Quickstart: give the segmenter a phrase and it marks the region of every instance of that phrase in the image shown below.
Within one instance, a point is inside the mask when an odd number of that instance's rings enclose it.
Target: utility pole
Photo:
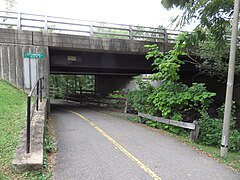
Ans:
[[[234,10],[232,26],[231,45],[230,51],[229,64],[228,71],[227,88],[226,92],[225,105],[224,118],[222,134],[221,147],[221,151],[220,153],[221,157],[225,157],[227,156],[228,148],[229,131],[230,127],[230,118],[231,114],[232,98],[233,93],[234,75],[235,66],[236,52],[237,43],[238,27],[239,5],[240,0],[235,0],[234,3]]]

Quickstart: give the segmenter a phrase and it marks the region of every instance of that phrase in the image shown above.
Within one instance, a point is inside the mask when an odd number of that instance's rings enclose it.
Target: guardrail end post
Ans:
[[[127,113],[128,109],[128,99],[126,98],[125,102],[124,113]]]
[[[197,120],[195,120],[194,119],[193,124],[195,124],[195,129],[193,130],[191,130],[190,135],[190,140],[193,144],[194,141],[195,143],[197,139],[199,134],[200,128],[200,126]]]

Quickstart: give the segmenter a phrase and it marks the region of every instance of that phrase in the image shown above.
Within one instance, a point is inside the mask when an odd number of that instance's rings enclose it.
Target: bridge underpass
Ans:
[[[123,89],[127,87],[134,76],[142,74],[147,74],[152,73],[152,61],[147,61],[145,58],[145,54],[130,54],[105,52],[87,51],[83,51],[77,50],[73,51],[60,49],[60,50],[55,48],[53,49],[50,48],[49,52],[50,64],[50,74],[62,74],[81,75],[86,74],[95,76],[95,90],[99,92],[110,92],[115,90],[119,90]]]
[[[239,174],[209,158],[174,138],[163,133],[146,127],[142,125],[109,116],[84,107],[62,102],[53,102],[51,116],[55,122],[58,144],[57,162],[54,172],[54,179],[235,179],[239,179]],[[108,89],[113,86],[113,82],[118,82],[122,79],[127,79],[125,75],[129,77],[141,73],[150,73],[150,62],[144,59],[145,52],[144,44],[158,43],[162,51],[166,51],[172,47],[172,33],[165,29],[143,28],[139,31],[138,26],[124,25],[125,33],[120,35],[128,39],[103,38],[98,36],[97,28],[107,28],[96,23],[89,23],[82,25],[66,18],[62,18],[9,12],[1,18],[6,18],[1,25],[9,25],[16,29],[0,29],[0,78],[5,80],[18,87],[25,90],[31,88],[31,83],[27,86],[26,82],[34,82],[34,78],[44,77],[44,97],[49,98],[49,74],[92,74],[99,78],[99,83]],[[43,59],[35,59],[23,58],[26,52],[46,54]],[[60,26],[63,22],[64,26],[71,25],[87,27],[89,29],[71,29]],[[122,25],[113,25],[112,29],[123,29]],[[16,20],[17,24],[8,21],[9,17]],[[30,76],[31,72],[35,72],[35,76]],[[113,74],[116,79],[109,79]],[[13,13],[18,17],[9,16]],[[73,32],[76,34],[69,34],[65,32]],[[190,68],[185,69],[191,73]],[[44,32],[38,31],[44,28]],[[88,34],[83,37],[82,33]],[[53,27],[51,23],[56,23]],[[154,39],[150,36],[154,34]],[[48,30],[52,30],[51,34]]]

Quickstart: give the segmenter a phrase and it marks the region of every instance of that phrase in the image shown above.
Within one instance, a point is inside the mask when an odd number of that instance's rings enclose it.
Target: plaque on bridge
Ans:
[[[29,58],[38,59],[45,58],[45,54],[41,53],[37,53],[25,52],[24,54],[24,58]]]

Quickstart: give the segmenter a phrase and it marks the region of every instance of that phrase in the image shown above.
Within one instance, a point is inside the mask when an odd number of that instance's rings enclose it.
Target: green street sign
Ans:
[[[24,58],[32,58],[36,59],[45,58],[45,54],[40,53],[36,53],[26,52],[24,54]]]

